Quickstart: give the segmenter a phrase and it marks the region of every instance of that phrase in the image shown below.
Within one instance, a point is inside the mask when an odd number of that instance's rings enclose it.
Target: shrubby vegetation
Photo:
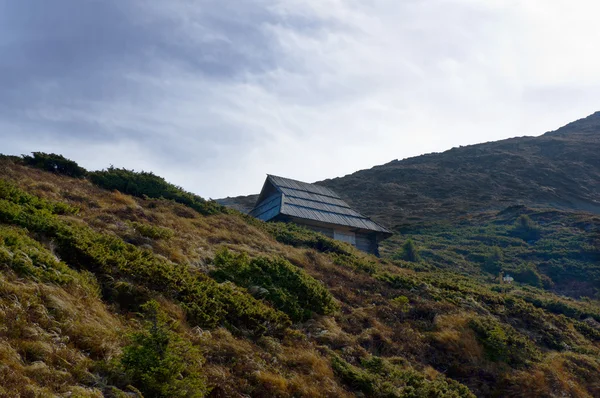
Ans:
[[[27,165],[47,171],[75,178],[81,178],[86,176],[87,172],[84,168],[81,167],[74,161],[67,159],[61,155],[53,154],[49,154],[41,152],[32,152],[33,156],[25,155],[23,156],[23,160]]]
[[[420,248],[420,255],[423,261],[437,269],[456,271],[480,278],[484,276],[486,281],[496,280],[500,271],[513,277],[518,282],[555,291],[578,298],[582,296],[595,297],[600,293],[600,258],[596,253],[594,247],[600,222],[598,217],[576,213],[529,209],[518,207],[498,213],[489,213],[461,219],[455,222],[436,222],[406,226],[400,229],[401,234],[383,242],[382,252],[383,258],[398,259],[397,254],[406,240],[411,238]]]
[[[120,296],[118,280],[130,281],[147,289],[160,291],[179,302],[187,312],[190,321],[197,325],[212,327],[221,324],[233,325],[241,329],[247,329],[257,334],[277,332],[290,323],[285,315],[266,306],[246,293],[229,285],[220,285],[203,274],[191,272],[186,265],[173,263],[155,256],[150,252],[126,243],[117,237],[95,232],[89,228],[60,220],[53,213],[57,205],[40,199],[36,202],[39,208],[28,206],[32,196],[14,188],[6,190],[11,195],[3,195],[0,191],[0,222],[19,225],[33,232],[43,234],[56,242],[56,249],[65,262],[101,275],[105,294],[112,296],[118,301]],[[130,301],[131,297],[122,297],[126,301]],[[24,201],[27,205],[20,205]]]
[[[129,338],[131,342],[124,348],[117,367],[119,374],[124,374],[128,383],[136,386],[147,397],[181,398],[204,397],[208,391],[202,369],[203,358],[199,348],[194,346],[171,330],[169,319],[156,301],[149,301],[140,308],[144,313],[145,323],[144,328],[131,334]]]
[[[588,215],[519,209],[443,223],[403,226],[382,250],[388,260],[377,259],[309,230],[284,224],[265,223],[228,211],[206,217],[170,200],[134,200],[126,194],[101,192],[86,181],[47,175],[42,185],[37,180],[43,172],[23,166],[23,162],[4,157],[0,162],[4,180],[0,180],[0,355],[0,395],[43,396],[65,395],[78,396],[186,396],[211,390],[214,396],[415,396],[519,396],[525,391],[532,396],[597,396],[596,376],[600,371],[600,310],[592,288],[597,280],[598,253],[594,239],[600,220]],[[541,234],[533,242],[513,234],[521,214],[527,214]],[[393,256],[411,238],[421,259],[416,262]],[[498,270],[515,276],[515,284],[498,284]],[[576,291],[589,298],[570,298],[552,293]],[[62,204],[61,200],[79,204],[80,208]]]
[[[69,285],[86,286],[93,291],[98,290],[94,283],[90,286],[89,281],[93,280],[93,277],[87,280],[78,272],[74,271],[63,262],[59,261],[56,257],[38,242],[27,235],[27,231],[21,228],[4,226],[0,225],[0,264],[9,267],[19,275],[38,282],[53,283],[60,285]]]
[[[250,259],[245,253],[235,254],[223,248],[215,257],[214,262],[216,269],[210,274],[218,281],[231,281],[240,286],[247,288],[256,295],[267,299],[278,309],[289,315],[293,321],[304,321],[308,319],[315,313],[324,315],[329,314],[336,310],[337,306],[331,294],[323,285],[300,269],[294,266],[284,259],[280,258],[272,259],[261,257]]]
[[[208,201],[196,195],[186,191],[181,188],[169,183],[162,178],[150,172],[136,172],[131,170],[109,167],[108,169],[89,173],[89,179],[95,184],[105,189],[116,190],[123,193],[139,197],[160,198],[171,200],[186,205],[204,215],[208,215],[220,213],[225,211],[224,207],[213,201]]]
[[[352,388],[360,391],[369,397],[380,397],[393,398],[408,397],[412,398],[425,397],[474,397],[467,387],[440,375],[432,380],[428,379],[422,374],[412,369],[394,365],[388,360],[375,356],[363,358],[360,367],[351,364],[339,357],[334,355],[332,359],[332,365],[337,374]]]
[[[514,227],[510,232],[512,236],[518,237],[526,241],[535,241],[540,238],[541,230],[539,226],[534,223],[528,215],[523,214],[518,217],[515,223]]]
[[[419,254],[419,250],[412,239],[408,238],[402,246],[402,248],[400,252],[393,257],[403,260],[413,262],[417,262],[421,260],[421,258]]]
[[[324,253],[350,254],[350,246],[342,242],[328,238],[322,234],[315,232],[301,226],[289,223],[265,223],[251,220],[251,222],[266,230],[270,234],[279,242],[296,247],[302,247],[311,248]]]
[[[133,221],[130,221],[129,224],[141,235],[148,238],[153,239],[163,239],[168,240],[174,236],[174,231],[170,229],[145,223]]]
[[[540,354],[536,347],[525,337],[521,335],[508,325],[503,325],[492,317],[483,317],[473,318],[468,325],[475,331],[478,338],[482,343],[485,349],[486,354],[491,361],[502,361],[507,363],[512,366],[517,367],[529,364],[533,360],[539,360]]]

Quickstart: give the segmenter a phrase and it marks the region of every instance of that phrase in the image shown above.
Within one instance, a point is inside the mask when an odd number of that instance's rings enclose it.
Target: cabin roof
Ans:
[[[297,218],[314,221],[320,223],[339,225],[358,229],[378,232],[391,235],[390,231],[351,208],[338,194],[328,188],[291,179],[276,176],[268,175],[255,207],[249,214],[265,221],[275,218],[279,214]]]

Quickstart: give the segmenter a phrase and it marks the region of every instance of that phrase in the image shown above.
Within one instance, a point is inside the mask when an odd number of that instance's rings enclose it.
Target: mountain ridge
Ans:
[[[453,148],[446,151],[427,154],[393,161],[341,177],[316,182],[334,190],[359,211],[390,227],[406,223],[463,215],[473,212],[502,209],[512,205],[543,206],[600,213],[600,155],[600,111],[571,123],[537,137],[525,136]],[[247,212],[253,207],[256,195],[221,199],[219,203]]]

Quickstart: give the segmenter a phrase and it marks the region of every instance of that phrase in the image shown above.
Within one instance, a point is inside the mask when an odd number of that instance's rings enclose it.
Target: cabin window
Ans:
[[[341,231],[335,230],[334,233],[334,239],[342,241],[349,243],[353,245],[356,245],[356,237],[354,232],[346,231]]]

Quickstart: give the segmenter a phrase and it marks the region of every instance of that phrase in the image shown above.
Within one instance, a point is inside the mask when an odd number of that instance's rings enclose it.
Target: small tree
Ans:
[[[207,392],[205,381],[200,372],[202,357],[200,351],[171,330],[168,325],[168,319],[156,301],[152,300],[142,306],[146,319],[144,331],[134,333],[130,336],[131,344],[125,347],[120,362],[123,371],[131,383],[147,397],[204,397]]]
[[[483,267],[484,271],[494,274],[498,274],[502,270],[503,254],[502,250],[498,246],[494,246],[490,254],[486,258]]]
[[[409,238],[402,246],[402,251],[400,257],[406,261],[415,262],[419,262],[421,259],[419,254],[419,250],[413,240]]]

